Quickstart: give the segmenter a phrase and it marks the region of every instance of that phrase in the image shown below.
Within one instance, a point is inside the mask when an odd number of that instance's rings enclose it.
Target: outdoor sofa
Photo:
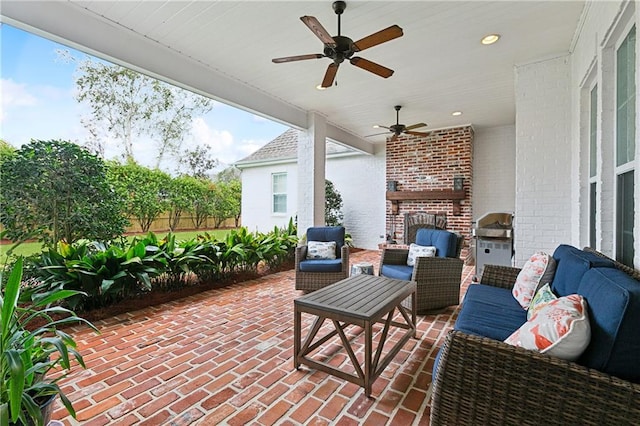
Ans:
[[[431,425],[479,424],[486,425],[640,425],[640,284],[638,272],[588,249],[583,250],[561,244],[553,253],[556,267],[551,286],[557,297],[575,293],[582,295],[586,301],[591,336],[584,351],[574,362],[502,342],[527,321],[526,312],[514,298],[512,288],[521,269],[487,264],[480,283],[469,286],[453,331],[449,333],[435,360],[431,407]]]

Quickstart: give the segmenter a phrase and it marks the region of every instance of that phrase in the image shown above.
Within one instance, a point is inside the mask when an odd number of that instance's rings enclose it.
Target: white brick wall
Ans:
[[[376,250],[379,243],[384,242],[385,226],[385,210],[386,206],[385,193],[386,186],[384,173],[385,167],[385,156],[384,150],[374,156],[362,155],[328,159],[326,170],[327,179],[332,181],[343,199],[344,224],[347,232],[351,234],[356,247]]]
[[[571,243],[571,139],[570,128],[571,94],[570,64],[569,55],[516,67],[516,177],[515,214],[515,265],[521,265],[537,250],[552,252],[559,243]]]
[[[473,145],[473,217],[474,221],[486,213],[491,212],[515,212],[515,125],[497,127],[475,130]]]

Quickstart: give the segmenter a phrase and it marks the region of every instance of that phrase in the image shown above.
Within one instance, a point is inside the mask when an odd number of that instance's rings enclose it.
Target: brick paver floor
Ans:
[[[427,394],[434,358],[445,335],[455,320],[458,308],[452,307],[437,315],[418,316],[418,337],[409,341],[373,385],[372,398],[365,398],[362,388],[338,378],[302,366],[299,371],[293,368],[293,300],[303,293],[294,290],[294,271],[286,271],[100,321],[95,324],[102,332],[98,336],[84,328],[72,329],[87,366],[86,370],[77,369],[62,383],[77,412],[77,420],[67,417],[59,402],[53,417],[69,425],[213,425],[217,424],[288,425],[426,425],[430,422]],[[333,365],[350,365],[348,357],[333,341],[328,341],[319,353]],[[378,267],[379,251],[361,251],[351,255],[352,263],[368,261]],[[347,333],[357,350],[361,337],[355,327],[348,327]],[[464,289],[471,279],[473,267],[465,267],[463,277]],[[303,317],[303,334],[312,319]]]

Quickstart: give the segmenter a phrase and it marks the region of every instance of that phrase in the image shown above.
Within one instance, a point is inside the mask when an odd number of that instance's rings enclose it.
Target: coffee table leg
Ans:
[[[294,368],[296,369],[300,368],[299,355],[301,344],[301,313],[297,306],[294,306]]]
[[[417,320],[416,316],[417,308],[417,291],[414,291],[411,296],[412,300],[412,314],[413,332],[413,336],[411,337],[415,338],[417,334],[416,332],[417,328]]]
[[[365,321],[365,344],[364,353],[365,357],[364,384],[365,396],[370,398],[372,386],[372,377],[373,373],[372,368],[372,349],[373,345],[372,338],[372,321]]]

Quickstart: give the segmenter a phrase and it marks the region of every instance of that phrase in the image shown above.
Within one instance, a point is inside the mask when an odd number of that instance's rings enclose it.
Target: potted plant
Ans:
[[[59,395],[68,412],[75,417],[75,412],[71,403],[58,386],[58,382],[70,372],[73,359],[85,369],[85,365],[72,337],[57,327],[66,324],[84,322],[97,331],[93,325],[77,316],[71,311],[55,304],[69,297],[79,294],[79,292],[60,288],[48,289],[40,287],[22,286],[22,259],[18,259],[15,263],[7,280],[0,275],[0,280],[3,284],[0,300],[0,374],[0,424],[47,425],[52,411],[55,397]],[[53,369],[56,374],[48,375]]]

